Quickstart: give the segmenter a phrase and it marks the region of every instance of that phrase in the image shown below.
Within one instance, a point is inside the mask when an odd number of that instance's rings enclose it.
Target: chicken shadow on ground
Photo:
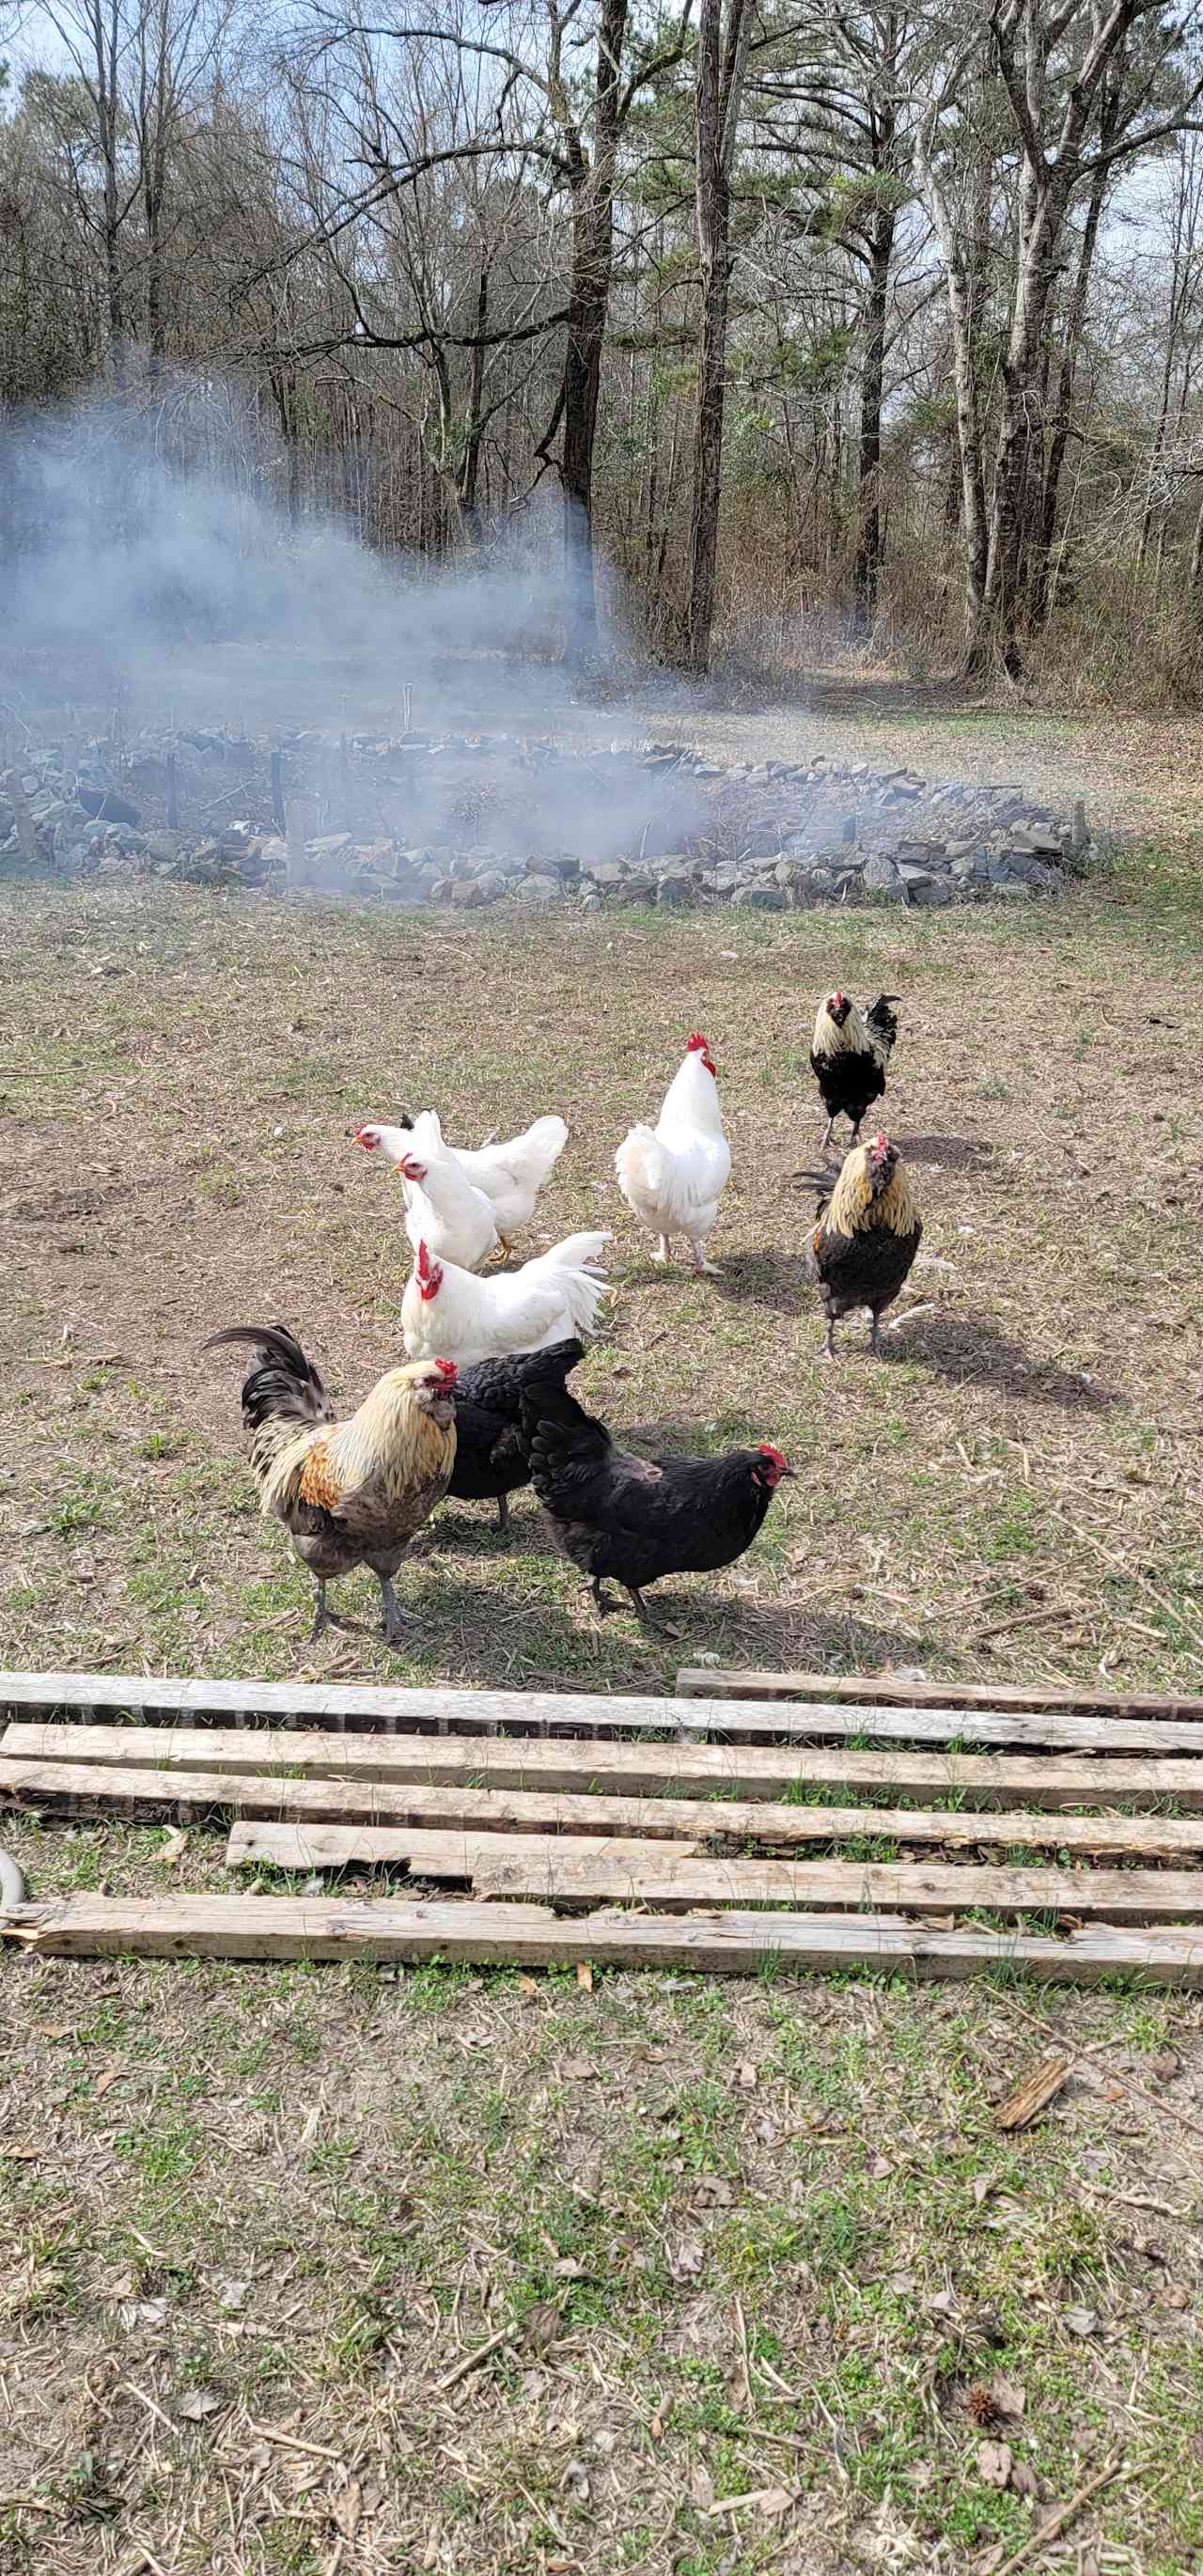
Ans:
[[[1009,1393],[1069,1410],[1099,1413],[1109,1410],[1121,1400],[1113,1390],[1096,1384],[1083,1373],[1031,1358],[1022,1347],[981,1318],[935,1311],[903,1337],[894,1338],[887,1325],[880,1358],[889,1366],[912,1361],[956,1382],[975,1381],[1000,1387]],[[837,1327],[837,1353],[849,1326]]]
[[[997,1154],[993,1143],[982,1139],[933,1134],[934,1135],[896,1136],[892,1139],[905,1160],[918,1166],[928,1165],[971,1174],[985,1169]]]
[[[796,1317],[803,1306],[813,1304],[814,1294],[802,1253],[764,1252],[718,1256],[719,1276],[710,1282],[717,1297],[757,1304],[775,1313]]]
[[[467,1687],[528,1687],[537,1669],[541,1686],[605,1691],[629,1684],[670,1692],[677,1667],[704,1651],[719,1665],[765,1669],[868,1670],[916,1660],[915,1634],[842,1612],[820,1613],[802,1597],[773,1601],[750,1598],[740,1592],[735,1567],[703,1578],[667,1577],[647,1593],[656,1626],[645,1630],[617,1584],[607,1578],[604,1589],[614,1609],[603,1619],[594,1619],[585,1578],[577,1576],[567,1597],[554,1601],[540,1588],[537,1599],[505,1598],[446,1561],[434,1545],[413,1561],[414,1580],[407,1592],[404,1568],[397,1587],[413,1625],[414,1645],[439,1658],[447,1681]],[[594,1657],[590,1672],[548,1677],[546,1661],[556,1625],[576,1661],[583,1631],[593,1639]],[[558,1556],[548,1533],[528,1519],[515,1552],[515,1567]],[[349,1621],[345,1651],[349,1658],[376,1633],[370,1617]]]

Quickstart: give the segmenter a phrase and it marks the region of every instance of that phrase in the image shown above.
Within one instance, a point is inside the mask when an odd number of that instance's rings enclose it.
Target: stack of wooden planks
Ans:
[[[1154,1980],[1203,1985],[1203,1703],[807,1676],[683,1672],[676,1698],[344,1688],[57,1675],[0,1675],[0,1805],[62,1815],[224,1820],[230,1871],[320,1871],[386,1865],[420,1884],[366,1899],[254,1893],[45,1897],[0,1914],[0,1934],[36,1952],[412,1958],[693,1965],[711,1970],[893,1963],[915,1974],[961,1976],[1001,1962],[1080,1983],[1132,1970]]]

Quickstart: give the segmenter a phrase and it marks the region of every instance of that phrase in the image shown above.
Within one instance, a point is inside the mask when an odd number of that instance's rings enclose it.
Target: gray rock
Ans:
[[[1028,883],[1020,880],[1008,879],[993,882],[993,893],[997,899],[1007,901],[1030,901],[1035,899],[1034,890]]]
[[[693,890],[691,879],[681,875],[667,874],[659,878],[657,888],[657,902],[661,907],[687,906],[691,901]]]
[[[731,897],[733,905],[769,912],[779,912],[787,909],[787,897],[777,886],[756,884],[737,886]]]
[[[622,899],[631,902],[651,903],[655,896],[655,882],[650,876],[633,871],[626,878],[622,888]]]
[[[593,863],[588,872],[593,884],[605,894],[616,893],[626,882],[629,872],[626,866],[621,862],[604,861]]]
[[[1021,845],[1013,845],[1006,852],[1006,862],[1011,876],[1035,886],[1042,886],[1048,875],[1047,862]]]
[[[917,906],[931,908],[947,905],[952,899],[951,886],[946,878],[928,875],[921,884],[915,884],[910,887],[910,900]]]
[[[539,863],[540,872],[553,876],[564,883],[575,883],[579,878],[581,873],[580,864],[577,858],[567,855],[561,855]]]
[[[352,835],[345,831],[311,839],[306,844],[306,854],[308,858],[321,862],[333,862],[350,856],[353,846]]]
[[[866,892],[891,896],[897,899],[905,895],[896,863],[886,853],[874,851],[866,859],[863,870],[863,882]]]
[[[549,907],[564,901],[564,888],[558,878],[540,874],[528,874],[518,881],[516,890],[520,900],[534,907]]]

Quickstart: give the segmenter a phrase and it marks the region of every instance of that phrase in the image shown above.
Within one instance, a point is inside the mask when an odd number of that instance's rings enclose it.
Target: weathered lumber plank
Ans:
[[[513,1895],[548,1901],[570,1898],[626,1900],[659,1906],[779,1904],[791,1906],[884,1908],[893,1911],[1034,1911],[1138,1922],[1185,1922],[1203,1917],[1203,1872],[1006,1867],[699,1856],[686,1845],[632,1840],[367,1829],[368,1857],[404,1862],[416,1876],[470,1882],[478,1895]],[[366,1829],[324,1825],[301,1826],[249,1821],[234,1825],[227,1852],[231,1866],[265,1862],[290,1870],[343,1866],[364,1842]]]
[[[834,1682],[829,1700],[770,1704],[763,1698],[701,1698],[341,1687],[204,1681],[162,1682],[141,1677],[0,1674],[0,1709],[27,1709],[52,1722],[73,1709],[84,1722],[117,1711],[156,1718],[162,1726],[200,1716],[303,1721],[356,1731],[373,1729],[557,1739],[565,1733],[621,1738],[656,1733],[691,1738],[718,1735],[730,1740],[840,1741],[851,1735],[887,1742],[998,1744],[1113,1753],[1193,1753],[1203,1760],[1203,1718],[996,1711],[970,1702],[967,1694],[936,1709],[890,1698],[853,1700]]]
[[[193,1895],[147,1900],[82,1893],[27,1904],[0,1921],[0,1934],[36,1955],[412,1960],[440,1958],[486,1964],[567,1965],[584,1958],[598,1965],[691,1968],[708,1973],[750,1974],[767,1962],[787,1971],[880,1966],[922,1977],[966,1978],[1002,1961],[1051,1981],[1089,1985],[1127,1971],[1150,1983],[1203,1987],[1203,1936],[1191,1929],[1135,1931],[1101,1924],[1063,1939],[903,1924],[873,1915],[705,1914],[660,1917],[611,1911],[565,1921],[540,1908],[491,1904]]]
[[[740,1671],[682,1668],[676,1676],[677,1694],[690,1699],[872,1701],[887,1705],[921,1705],[932,1709],[971,1708],[1015,1712],[1079,1711],[1109,1716],[1139,1716],[1203,1720],[1203,1698],[1179,1694],[1097,1693],[1073,1687],[901,1681],[885,1675],[863,1676],[814,1675],[788,1671]]]
[[[164,1734],[160,1761],[127,1766],[143,1782],[129,1803],[158,1795],[146,1781],[178,1776],[177,1801],[198,1807],[229,1804],[229,1792],[212,1782],[257,1779],[297,1785],[306,1778],[380,1789],[384,1816],[383,1792],[399,1783],[459,1784],[509,1790],[599,1791],[620,1795],[715,1795],[733,1800],[782,1798],[799,1786],[835,1785],[923,1797],[952,1791],[1054,1810],[1112,1803],[1117,1799],[1170,1800],[1195,1813],[1203,1811],[1203,1766],[1183,1760],[1109,1760],[864,1749],[618,1743],[417,1737],[335,1739],[332,1752],[299,1733],[277,1738],[274,1760],[259,1752],[223,1753],[221,1772],[197,1771],[195,1753],[175,1761]],[[0,1798],[35,1807],[96,1797],[95,1774],[105,1771],[105,1795],[112,1799],[125,1764],[10,1759],[6,1739],[0,1747]],[[254,1736],[233,1739],[244,1748],[270,1740]],[[331,1813],[352,1812],[337,1803]]]
[[[1051,1811],[805,1805],[782,1801],[592,1794],[545,1788],[479,1788],[341,1776],[338,1765],[345,1739],[333,1737],[329,1778],[308,1771],[296,1778],[269,1769],[215,1772],[102,1764],[0,1767],[0,1798],[95,1815],[110,1811],[196,1817],[217,1811],[285,1820],[507,1832],[514,1829],[593,1836],[604,1832],[707,1843],[719,1839],[758,1840],[789,1846],[869,1834],[898,1841],[953,1847],[992,1845],[1068,1849],[1103,1856],[1155,1859],[1203,1852],[1203,1813],[1174,1818],[1121,1815],[1068,1815]],[[80,1781],[78,1791],[28,1787],[65,1771]]]

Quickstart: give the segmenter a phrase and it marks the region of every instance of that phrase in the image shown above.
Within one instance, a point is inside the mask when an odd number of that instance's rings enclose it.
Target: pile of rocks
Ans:
[[[283,879],[286,846],[257,833],[249,821],[232,821],[217,836],[164,829],[141,829],[141,811],[102,775],[91,786],[83,773],[65,775],[49,762],[0,771],[0,875],[67,877],[153,875],[203,885],[227,883],[265,884],[275,868]]]
[[[488,793],[458,797],[453,810],[476,819],[471,834],[408,839],[394,829],[378,785],[372,790],[382,819],[371,839],[353,830],[315,830],[321,802],[290,804],[287,836],[252,819],[231,820],[215,833],[150,826],[126,791],[140,773],[106,758],[103,745],[51,747],[0,774],[0,874],[151,875],[204,885],[246,885],[469,910],[511,900],[535,910],[575,902],[587,911],[628,904],[783,911],[833,903],[919,906],[1056,896],[1089,847],[1082,807],[1061,816],[1014,785],[975,785],[823,759],[723,766],[676,742],[582,747],[550,739],[409,735],[401,743],[364,737],[340,745],[344,780],[373,782],[404,753],[411,771],[460,784],[464,773],[537,778],[545,789],[543,813],[582,815],[582,846],[592,837],[584,824],[611,809],[645,819],[630,826],[633,849],[598,859],[568,851],[515,854],[512,794],[506,827],[492,820]],[[244,764],[256,761],[255,746],[214,741],[214,758],[229,748]],[[255,813],[256,788],[248,769],[248,814]],[[271,761],[278,799],[281,754]],[[427,783],[415,811],[432,803]]]

